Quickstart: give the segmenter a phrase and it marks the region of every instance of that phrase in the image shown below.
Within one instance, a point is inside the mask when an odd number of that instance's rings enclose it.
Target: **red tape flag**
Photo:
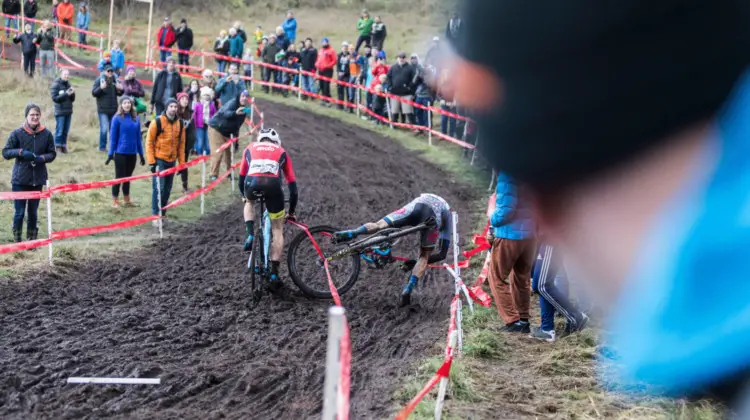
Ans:
[[[17,252],[28,250],[41,247],[49,244],[52,241],[48,238],[35,240],[16,243],[8,244],[0,246],[0,254],[12,253]]]
[[[27,192],[0,192],[0,200],[22,200],[45,199],[50,196],[50,191],[40,191],[42,192],[34,191],[29,191]]]
[[[52,237],[53,240],[60,240],[83,236],[93,235],[110,231],[128,228],[147,223],[151,221],[160,219],[158,215],[144,217],[115,223],[108,225],[97,226],[93,227],[79,228],[53,232]]]

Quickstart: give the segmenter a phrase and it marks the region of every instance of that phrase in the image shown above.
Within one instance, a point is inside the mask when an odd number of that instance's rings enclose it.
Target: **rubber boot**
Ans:
[[[13,232],[14,242],[18,243],[21,242],[22,242],[22,229],[20,228],[13,228]]]
[[[27,226],[27,240],[32,241],[37,240],[38,238],[38,229],[34,228],[35,229],[29,229]],[[32,251],[36,251],[36,247],[30,250]]]
[[[408,306],[411,302],[410,303],[411,294],[417,284],[418,280],[417,276],[412,275],[409,280],[407,284],[402,291],[400,305],[401,307]]]
[[[115,209],[120,207],[119,203],[119,199],[116,197],[113,198],[112,208],[116,208]]]

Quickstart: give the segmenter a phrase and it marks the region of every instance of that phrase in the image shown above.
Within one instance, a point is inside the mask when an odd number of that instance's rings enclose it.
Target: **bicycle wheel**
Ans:
[[[256,230],[251,257],[251,264],[252,294],[254,303],[258,303],[262,297],[263,291],[266,267],[264,263],[265,257],[263,228],[262,223]],[[263,206],[261,202],[259,214],[263,214]]]
[[[331,293],[323,262],[315,249],[306,232],[302,231],[290,242],[288,253],[288,265],[290,276],[299,289],[306,295],[316,298],[332,298]],[[330,261],[328,265],[332,280],[339,294],[343,294],[351,288],[357,280],[360,269],[360,257],[357,253],[338,260]],[[319,245],[324,256],[332,255],[337,249],[330,240],[333,232],[338,231],[331,226],[317,226],[309,228],[309,232]]]

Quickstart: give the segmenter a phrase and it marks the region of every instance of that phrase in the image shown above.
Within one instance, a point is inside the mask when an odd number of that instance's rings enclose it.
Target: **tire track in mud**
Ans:
[[[282,263],[282,275],[292,296],[289,301],[265,298],[257,308],[249,307],[250,295],[245,268],[246,256],[241,250],[244,231],[240,202],[187,227],[174,227],[174,235],[139,250],[67,266],[59,273],[42,273],[18,282],[0,278],[0,418],[240,418],[313,418],[321,414],[328,301],[308,299],[297,293]],[[351,227],[381,217],[423,191],[441,194],[461,213],[466,214],[473,195],[440,170],[416,158],[415,154],[372,132],[294,108],[259,100],[270,127],[277,128],[294,162],[302,192],[297,216],[306,223]],[[411,309],[398,309],[395,303],[406,276],[395,268],[379,271],[363,268],[358,283],[342,298],[347,309],[353,344],[351,418],[385,418],[393,413],[392,391],[409,372],[410,363],[421,358],[444,334],[453,283],[441,272],[419,287]],[[129,376],[162,377],[161,386],[131,386],[65,385],[68,376]],[[287,244],[297,231],[286,227]]]

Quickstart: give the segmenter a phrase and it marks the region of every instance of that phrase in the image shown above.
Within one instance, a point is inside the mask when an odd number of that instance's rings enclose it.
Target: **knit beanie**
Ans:
[[[27,117],[29,113],[32,109],[36,109],[41,115],[41,110],[39,106],[33,103],[28,103],[25,109],[25,117]]]

